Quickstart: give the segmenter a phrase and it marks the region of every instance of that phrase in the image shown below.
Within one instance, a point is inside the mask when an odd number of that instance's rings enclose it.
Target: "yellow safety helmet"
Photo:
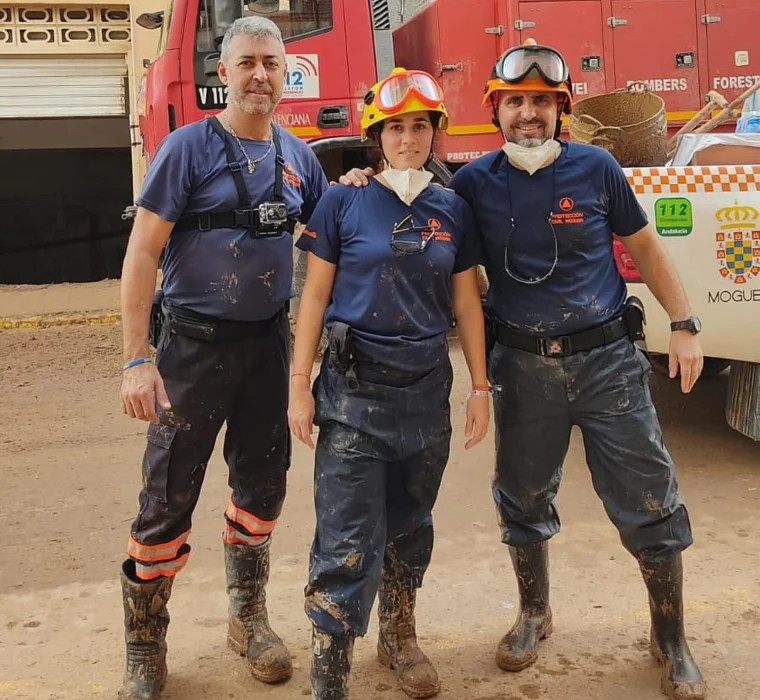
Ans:
[[[439,128],[445,130],[448,125],[448,114],[443,101],[443,92],[437,81],[430,75],[424,71],[395,68],[391,74],[373,86],[363,99],[365,103],[361,120],[361,138],[366,141],[369,128],[390,118],[404,114],[420,111],[440,113]]]

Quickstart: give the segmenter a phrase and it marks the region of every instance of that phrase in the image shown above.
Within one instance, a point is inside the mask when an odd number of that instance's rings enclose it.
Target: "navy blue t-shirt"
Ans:
[[[275,315],[292,295],[293,259],[293,241],[290,234],[284,233],[276,237],[254,238],[243,228],[171,233],[163,262],[163,290],[169,302],[215,318],[238,321],[264,320]],[[238,194],[227,164],[223,141],[212,129],[207,119],[184,126],[169,134],[161,144],[150,167],[137,203],[171,223],[186,215],[238,209]],[[310,147],[283,129],[279,129],[285,165],[283,193],[290,216],[306,223],[328,184],[320,164]],[[248,174],[245,157],[233,137],[228,134],[242,171],[253,207],[272,197],[274,186],[275,149],[257,165],[254,173]],[[240,139],[252,161],[263,156],[269,147],[269,142]]]
[[[337,266],[331,302],[325,313],[325,324],[329,329],[336,320],[348,324],[354,331],[357,352],[393,368],[415,372],[430,369],[446,361],[448,349],[446,335],[452,324],[452,274],[464,271],[480,263],[480,249],[472,213],[466,202],[451,191],[431,184],[408,206],[374,177],[366,188],[334,186],[324,195],[297,244],[303,250],[310,252]],[[402,255],[391,247],[393,226],[410,214],[416,226],[430,226],[435,233],[422,253]]]
[[[626,296],[626,287],[613,258],[613,233],[623,238],[640,230],[647,224],[647,218],[628,183],[621,167],[607,151],[599,147],[563,142],[561,154],[553,165],[542,169],[532,175],[511,166],[505,156],[496,174],[489,171],[501,151],[490,153],[465,166],[454,175],[449,186],[470,203],[477,221],[490,286],[488,296],[489,306],[503,322],[532,335],[549,337],[573,333],[597,326],[621,313]],[[509,268],[523,279],[540,278],[551,268],[554,257],[553,227],[558,239],[558,262],[554,273],[542,283],[527,285],[512,279],[505,270],[505,247],[512,216],[516,225],[509,244]],[[551,227],[547,219],[551,213],[553,217]]]

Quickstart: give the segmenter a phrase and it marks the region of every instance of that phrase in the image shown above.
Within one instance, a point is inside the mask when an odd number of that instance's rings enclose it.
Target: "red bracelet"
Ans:
[[[490,391],[491,386],[485,385],[473,385],[472,388],[473,390],[484,391]]]

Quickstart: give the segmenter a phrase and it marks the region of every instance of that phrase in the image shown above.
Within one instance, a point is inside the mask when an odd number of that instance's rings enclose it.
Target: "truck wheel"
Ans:
[[[730,367],[731,361],[723,358],[705,357],[703,370],[701,376],[706,377],[717,376]],[[669,372],[669,360],[668,355],[655,353],[648,354],[655,372],[668,376]]]

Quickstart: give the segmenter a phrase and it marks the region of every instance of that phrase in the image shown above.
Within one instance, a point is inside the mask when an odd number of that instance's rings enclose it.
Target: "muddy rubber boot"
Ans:
[[[553,630],[552,616],[549,599],[548,542],[544,541],[519,547],[509,547],[510,554],[517,580],[520,600],[520,607],[517,619],[510,631],[500,640],[496,653],[496,664],[503,670],[513,672],[521,671],[535,662],[538,657],[537,645],[540,641],[549,637]]]
[[[418,647],[416,635],[415,610],[417,588],[401,582],[399,578],[391,575],[384,569],[379,594],[379,604],[378,608],[380,627],[377,650],[380,662],[386,667],[396,671],[399,687],[412,698],[431,698],[440,691],[440,682],[436,671],[428,657]]]
[[[247,658],[253,677],[265,683],[278,683],[290,678],[293,672],[291,657],[279,636],[273,632],[269,625],[266,604],[266,586],[268,582],[270,566],[269,551],[269,540],[265,544],[254,546],[224,543],[227,584],[229,599],[228,645],[230,649]]]
[[[350,635],[333,636],[314,627],[312,634],[312,665],[310,674],[312,693],[312,700],[348,700],[348,685],[354,646],[354,637]]]
[[[166,682],[167,676],[166,656],[167,648],[165,638],[170,618],[166,606],[171,594],[173,577],[162,577],[153,582],[139,582],[135,572],[135,561],[127,560],[122,564],[121,581],[125,620],[126,668],[122,686],[117,695],[117,700],[158,700]]]
[[[691,655],[685,635],[683,612],[682,582],[683,576],[681,553],[671,553],[652,559],[639,557],[639,564],[649,594],[651,621],[650,651],[656,660],[664,666],[661,684],[663,693],[674,700],[701,700],[706,697],[706,684],[696,663]]]

